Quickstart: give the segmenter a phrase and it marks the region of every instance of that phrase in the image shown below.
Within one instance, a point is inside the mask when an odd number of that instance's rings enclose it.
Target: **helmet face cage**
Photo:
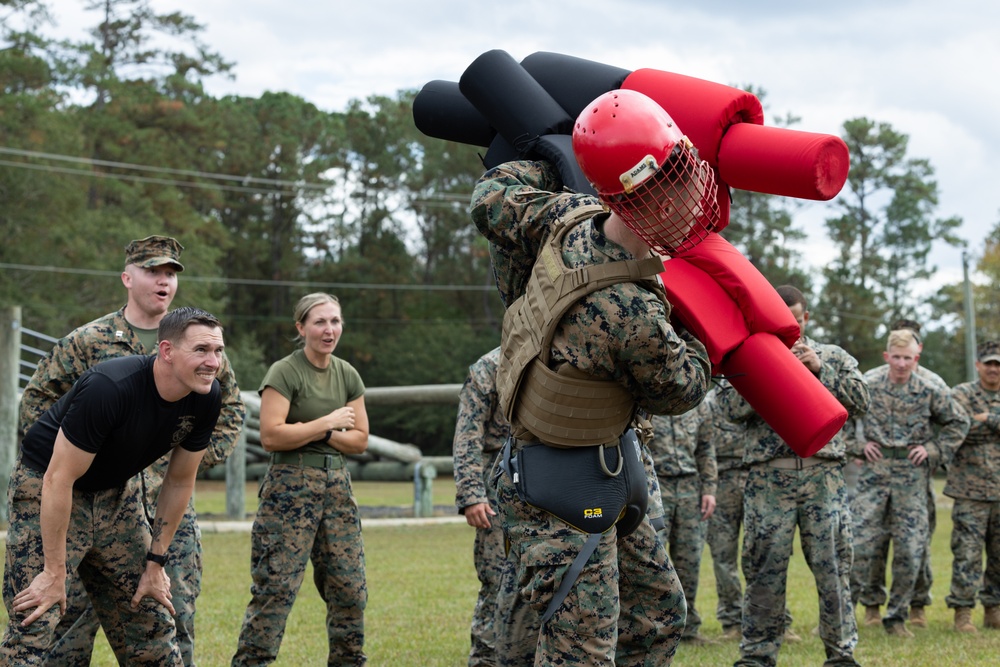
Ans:
[[[665,255],[672,256],[693,248],[719,226],[720,209],[716,196],[715,174],[709,165],[699,157],[686,136],[683,141],[676,144],[664,163],[657,167],[653,158],[649,156],[620,178],[625,191],[615,194],[599,194],[603,202],[621,218],[628,228],[654,249]],[[639,183],[632,182],[631,174],[640,174]]]

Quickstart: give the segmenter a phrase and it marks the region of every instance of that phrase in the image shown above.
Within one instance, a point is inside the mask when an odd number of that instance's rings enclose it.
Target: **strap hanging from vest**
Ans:
[[[591,556],[596,549],[603,534],[599,533],[594,533],[589,536],[564,577],[559,588],[553,596],[541,620],[542,627],[549,620],[565,599]]]
[[[595,379],[566,364],[554,371],[548,367],[552,340],[561,318],[569,308],[585,296],[599,289],[625,282],[641,282],[646,284],[663,269],[662,259],[655,257],[639,260],[624,260],[569,269],[562,258],[562,241],[570,229],[605,210],[599,205],[585,205],[554,225],[536,260],[524,293],[505,312],[501,350],[503,361],[497,369],[497,388],[501,407],[516,433],[528,432],[543,443],[559,446],[586,446],[615,441],[632,421],[635,405],[631,394],[616,381]],[[665,302],[661,289],[656,289],[657,294]]]

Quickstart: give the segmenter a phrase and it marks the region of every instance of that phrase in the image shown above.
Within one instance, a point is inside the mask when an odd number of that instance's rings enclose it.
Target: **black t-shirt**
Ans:
[[[56,435],[60,427],[71,444],[85,451],[97,454],[91,466],[75,483],[74,488],[84,491],[94,491],[116,488],[176,446],[195,452],[206,449],[221,409],[221,394],[217,380],[208,394],[191,393],[174,403],[163,400],[156,389],[153,372],[154,356],[131,356],[105,361],[86,371],[66,394],[57,401],[29,430],[22,440],[22,462],[33,469],[44,473],[52,457]]]

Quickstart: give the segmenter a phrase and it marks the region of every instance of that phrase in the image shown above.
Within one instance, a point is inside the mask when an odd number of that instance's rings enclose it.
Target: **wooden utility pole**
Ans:
[[[18,381],[20,358],[21,332],[21,306],[9,306],[0,309],[0,524],[6,526],[9,521],[9,511],[6,500],[10,474],[17,456],[18,444],[17,430],[18,396]]]

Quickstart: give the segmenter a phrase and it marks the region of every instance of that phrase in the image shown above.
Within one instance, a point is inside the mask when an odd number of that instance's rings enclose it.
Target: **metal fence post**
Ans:
[[[423,461],[418,461],[414,466],[414,517],[433,517],[433,480],[437,475],[436,468],[430,463]]]
[[[17,424],[18,402],[18,377],[20,361],[21,327],[21,306],[9,306],[0,310],[0,523],[6,526],[10,518],[6,500],[10,474],[17,456],[18,444]]]
[[[235,448],[225,462],[226,498],[226,514],[228,518],[235,520],[244,520],[246,516],[245,510],[246,494],[246,450],[247,438],[245,429],[241,427]]]

